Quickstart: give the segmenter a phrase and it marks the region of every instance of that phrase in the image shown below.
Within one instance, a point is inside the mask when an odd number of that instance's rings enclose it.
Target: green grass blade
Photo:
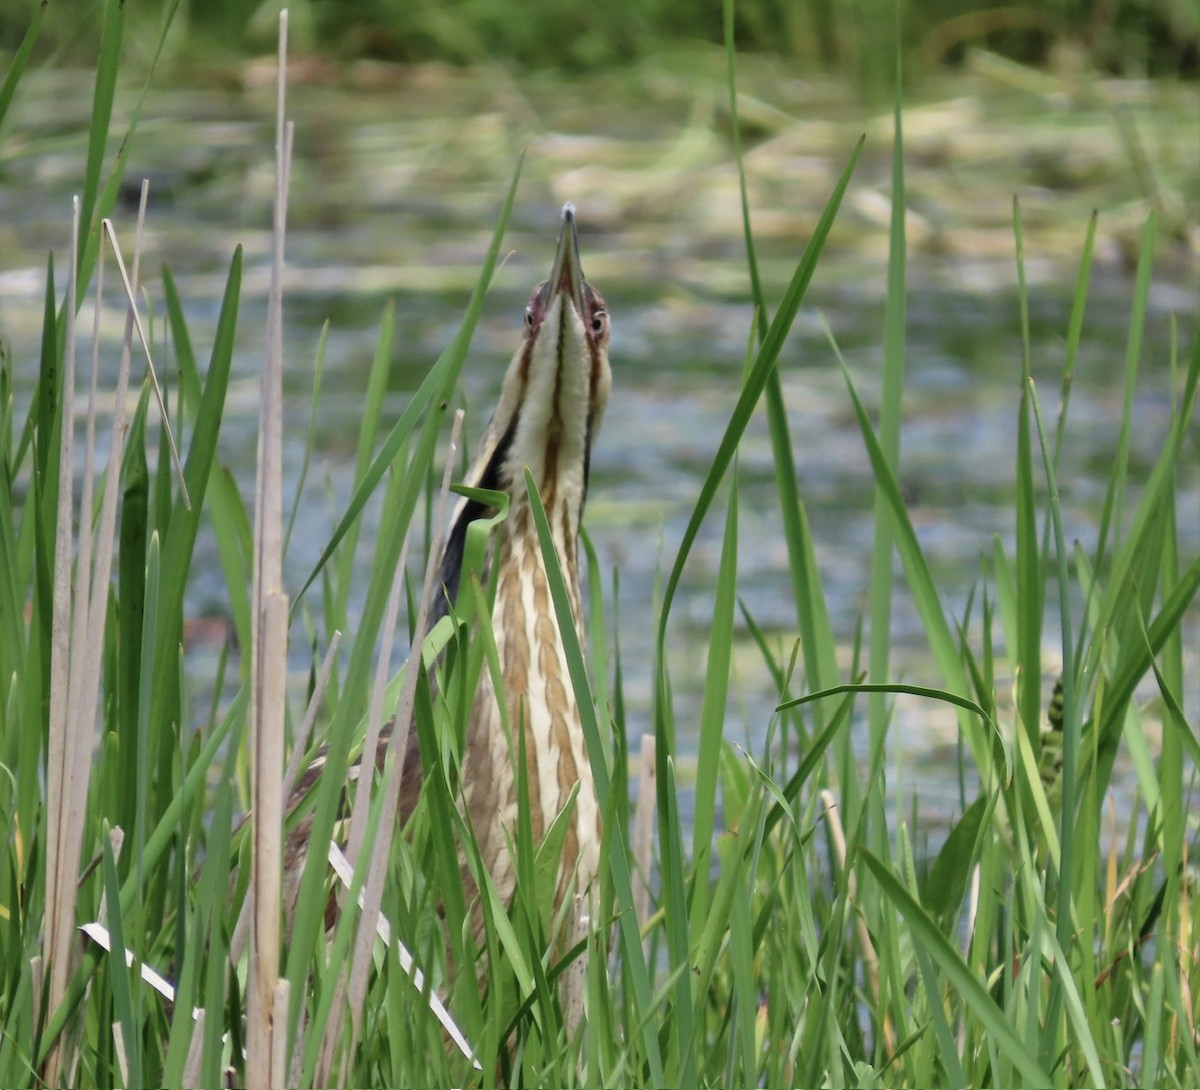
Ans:
[[[10,106],[21,78],[29,62],[48,6],[47,2],[43,2],[38,5],[21,41],[12,57],[7,74],[0,88],[0,128]]]
[[[994,803],[986,794],[980,794],[954,825],[928,871],[920,891],[922,903],[937,915],[944,926],[949,926],[957,917],[972,869],[978,861],[982,846],[981,835],[991,835],[988,823]]]
[[[838,675],[832,634],[819,573],[811,560],[811,536],[800,497],[780,377],[773,367],[766,377],[764,388],[766,407],[790,576],[809,685],[820,688],[833,684]],[[739,179],[739,190],[751,296],[755,307],[757,336],[762,347],[766,345],[771,325],[760,278],[752,229],[741,136],[736,85],[734,0],[723,0],[723,22],[728,92],[734,153]],[[787,294],[781,304],[781,312],[791,305]],[[815,238],[808,247],[813,250]]]
[[[131,972],[126,960],[127,947],[117,874],[109,831],[106,823],[101,836],[103,873],[108,906],[108,929],[111,947],[107,960],[108,974],[111,985],[116,1018],[114,1033],[119,1031],[123,1040],[128,1068],[128,1086],[143,1086],[142,1065],[141,1032],[131,979]]]
[[[89,249],[95,252],[99,244],[99,219],[95,216],[108,137],[122,44],[125,4],[120,0],[106,0],[102,15],[95,83],[92,98],[92,112],[88,136],[88,147],[80,209],[80,237],[78,241],[79,264],[79,283],[86,284],[91,277],[83,271],[91,267],[84,261]]]
[[[732,634],[737,590],[738,485],[736,470],[732,476],[724,538],[717,580],[700,721],[693,826],[692,856],[694,871],[700,878],[693,891],[693,925],[703,920],[708,896],[707,872],[715,821],[717,775],[726,714],[732,653]]]
[[[143,619],[149,580],[147,571],[149,475],[145,454],[145,423],[149,389],[145,387],[128,439],[122,476],[121,520],[119,529],[118,582],[120,609],[116,611],[118,675],[116,690],[120,772],[120,808],[111,813],[111,821],[131,835],[137,828],[137,822],[145,815],[136,813],[138,791],[145,781],[138,769],[147,767],[137,744],[139,733],[139,711],[143,697],[140,684],[143,654]],[[138,853],[132,851],[125,856],[125,868]]]
[[[743,233],[747,248],[747,264],[752,299],[756,308],[756,322],[760,340],[765,338],[768,321],[751,226],[749,196],[746,180],[736,82],[735,22],[735,0],[722,0],[723,35],[726,63],[727,90],[730,112],[731,133],[735,162],[738,170],[740,205],[742,217]]]
[[[1028,391],[1031,373],[1028,296],[1025,275],[1023,232],[1019,203],[1014,195],[1013,211],[1022,341],[1022,382],[1017,420],[1016,481],[1016,588],[1018,596],[1014,674],[1016,678],[1018,719],[1031,743],[1037,744],[1041,710],[1041,641],[1044,607],[1044,580],[1042,559],[1039,552]]]
[[[202,384],[184,312],[184,307],[173,275],[165,264],[161,270],[167,325],[169,329],[178,368],[180,387],[180,401],[194,414],[198,409],[202,394]]]
[[[127,838],[135,859],[129,869],[136,877],[139,888],[145,888],[148,880],[144,865],[144,845],[148,815],[148,795],[151,782],[146,772],[158,764],[150,759],[150,722],[151,692],[155,681],[152,669],[158,637],[160,572],[159,539],[156,531],[151,536],[146,558],[144,598],[142,602],[141,637],[139,642],[138,689],[134,729],[128,740],[142,774],[133,776],[133,818]],[[130,914],[137,935],[145,932],[146,901],[138,901]],[[170,730],[156,731],[156,738],[172,741]]]
[[[935,970],[927,950],[919,942],[914,944],[914,955],[918,964],[935,1039],[938,1045],[937,1060],[945,1067],[950,1085],[957,1087],[969,1085],[969,1081],[963,1069],[958,1047],[948,1022]],[[934,1082],[928,1076],[933,1065],[933,1056],[926,1065],[925,1078],[917,1080],[917,1085],[931,1086]]]
[[[829,746],[837,735],[848,722],[853,705],[853,694],[849,693],[839,705],[822,730],[813,740],[796,770],[781,791],[789,807],[773,807],[767,814],[764,833],[769,833],[777,822],[791,815],[790,807],[799,796],[800,790],[818,768]]]
[[[1151,543],[1162,540],[1157,526],[1165,507],[1162,496],[1174,480],[1174,467],[1178,463],[1200,383],[1200,338],[1193,343],[1188,369],[1178,407],[1162,449],[1146,483],[1126,541],[1113,560],[1114,573],[1132,572],[1140,562],[1159,561],[1162,552]],[[1149,660],[1138,644],[1137,620],[1126,626],[1129,637],[1121,644],[1121,655],[1104,702],[1098,738],[1103,763],[1110,767],[1119,727],[1124,717],[1125,703],[1149,667]],[[1193,564],[1164,598],[1158,616],[1149,628],[1155,655],[1175,627],[1195,592]],[[1133,596],[1125,579],[1113,577],[1098,603],[1093,628],[1102,632],[1114,624],[1114,617],[1128,613]],[[1090,655],[1097,660],[1104,647],[1094,640]],[[1098,773],[1102,791],[1107,782],[1107,770],[1103,766]]]
[[[902,94],[899,49],[897,44],[895,96],[893,115],[892,184],[889,238],[889,252],[883,336],[884,364],[881,384],[878,433],[881,451],[897,477],[900,470],[900,442],[905,364],[907,306],[905,217],[907,213],[903,151]],[[888,502],[881,485],[877,480],[874,501],[874,538],[872,547],[869,602],[868,681],[881,685],[889,680],[889,659],[892,636],[893,560],[894,545],[892,526],[886,511]],[[878,745],[887,728],[889,708],[884,692],[873,691],[868,700],[868,722],[872,745]],[[875,802],[871,827],[876,838],[884,837],[883,801],[878,790],[870,790],[867,798]],[[875,839],[877,850],[885,848],[882,839]]]
[[[671,605],[692,546],[728,468],[768,377],[775,366],[780,351],[809,285],[862,147],[861,138],[843,170],[792,278],[781,305],[764,338],[717,450],[682,538],[678,553],[664,589],[659,626],[659,649],[661,653]]]
[[[1070,1028],[1072,1047],[1077,1048],[1083,1053],[1089,1076],[1088,1085],[1099,1089],[1107,1085],[1104,1075],[1104,1065],[1101,1060],[1078,986],[1071,972],[1070,963],[1053,932],[1048,930],[1045,934],[1045,940],[1052,950],[1053,974],[1060,988]]]
[[[1071,391],[1075,377],[1079,346],[1081,341],[1098,218],[1098,213],[1094,211],[1090,216],[1079,268],[1068,326],[1064,366],[1061,379],[1060,402],[1054,446],[1054,460],[1057,465],[1062,450]]]
[[[1200,769],[1200,741],[1194,729],[1188,722],[1179,697],[1167,680],[1154,659],[1155,653],[1149,634],[1143,625],[1144,643],[1162,700],[1167,713],[1164,719],[1164,724],[1172,728],[1189,757],[1193,765]]]
[[[214,466],[210,477],[206,499],[228,597],[227,604],[239,647],[249,647],[251,638],[249,593],[252,549],[252,531],[248,513],[232,472],[223,466]],[[248,656],[242,656],[241,667],[243,680],[248,676],[249,665]]]
[[[109,15],[106,8],[105,29],[102,33],[100,59],[98,63],[96,90],[108,97],[102,121],[98,115],[95,98],[85,182],[85,196],[89,187],[93,189],[93,201],[90,208],[84,207],[80,220],[79,283],[89,283],[99,254],[101,220],[111,216],[117,203],[124,177],[125,168],[134,146],[137,129],[156,66],[162,54],[180,0],[168,0],[163,12],[163,20],[155,51],[148,65],[140,93],[130,112],[128,126],[122,139],[102,190],[96,192],[103,163],[103,137],[98,135],[102,123],[106,129],[111,122],[112,106],[112,89],[108,80],[115,80],[122,35],[119,25],[107,36]],[[93,175],[91,136],[101,143]],[[112,64],[112,70],[101,85],[101,69]],[[116,0],[110,7],[124,7],[124,0]],[[122,17],[114,22],[124,22]]]
[[[664,590],[655,645],[656,670],[653,696],[658,806],[660,841],[666,836],[665,822],[671,803],[665,796],[668,781],[665,764],[675,747],[665,648],[670,609],[689,554],[738,446],[755,406],[776,366],[780,351],[811,280],[862,147],[860,139],[844,168],[792,277],[780,307],[763,338],[757,356],[743,382],[743,387],[690,517]],[[684,907],[670,905],[670,891],[668,887],[666,910],[668,914],[685,911]],[[682,963],[672,962],[672,972],[682,971]]]
[[[1009,1020],[935,923],[882,862],[867,849],[860,847],[858,852],[884,893],[908,923],[914,940],[921,944],[951,984],[962,996],[972,1016],[981,1022],[1002,1054],[1018,1069],[1030,1085],[1044,1087],[1056,1085],[1014,1030]]]
[[[1157,227],[1157,216],[1152,210],[1144,226],[1134,284],[1129,336],[1127,346],[1121,429],[1118,436],[1117,451],[1102,518],[1096,554],[1097,566],[1104,555],[1109,531],[1117,538],[1121,536],[1125,495],[1128,482],[1129,447],[1133,420],[1133,402],[1140,362],[1142,341],[1145,325]]]
[[[945,690],[901,683],[861,683],[841,685],[788,700],[776,706],[776,711],[781,711],[811,703],[831,696],[849,693],[888,694],[899,694],[912,695],[942,701],[971,712],[978,716],[991,731],[997,756],[1005,767],[1006,779],[1011,776],[1011,768],[1006,762],[1011,758],[1005,747],[1002,733],[985,708],[970,698]]]
[[[1076,703],[1074,673],[1068,666],[1063,671],[1063,754],[1061,820],[1059,836],[1060,854],[1060,870],[1057,901],[1057,943],[1063,949],[1069,948],[1073,935],[1072,899],[1075,849],[1077,772],[1080,748],[1081,720]],[[1051,449],[1034,383],[1028,380],[1028,392],[1041,446],[1049,495],[1050,517],[1054,535],[1063,662],[1070,664],[1073,644],[1073,630],[1071,620],[1071,591],[1068,574],[1068,555],[1063,528],[1061,506]],[[1064,997],[1063,972],[1054,977],[1048,1002],[1042,1053],[1043,1064],[1051,1062],[1059,1041],[1058,1017]]]
[[[689,965],[690,939],[684,879],[683,837],[677,802],[678,798],[674,770],[674,760],[669,757],[666,762],[667,785],[664,794],[668,808],[661,825],[665,832],[659,843],[660,873],[663,884],[671,889],[664,891],[665,921],[671,967],[685,967]],[[682,1090],[691,1090],[697,1083],[697,1061],[691,972],[681,971],[674,975],[675,1000],[672,1010],[673,1031],[671,1038],[678,1051],[678,1070],[671,1081]]]
[[[1150,668],[1154,655],[1158,654],[1168,637],[1177,630],[1200,587],[1200,558],[1196,558],[1182,573],[1178,581],[1147,628],[1148,642],[1127,656],[1108,689],[1105,712],[1101,721],[1100,734],[1102,738],[1114,736],[1124,716],[1125,703],[1130,699],[1136,686]]]
[[[182,495],[176,498],[162,546],[162,585],[160,589],[160,626],[164,636],[156,645],[151,723],[156,731],[162,724],[179,723],[178,705],[180,691],[177,680],[177,649],[182,638],[184,596],[207,489],[212,473],[233,357],[241,282],[242,249],[239,245],[233,255],[220,310],[206,379],[184,465],[184,474],[192,501],[190,508],[184,503]]]
[[[355,456],[354,479],[356,486],[361,486],[371,466],[371,451],[378,434],[391,363],[396,311],[394,300],[389,300],[384,309],[374,356],[368,378]],[[346,610],[355,562],[360,524],[356,516],[347,523],[335,587],[339,588],[330,620],[339,625],[346,625]],[[394,459],[389,458],[378,465],[385,466]],[[369,490],[362,494],[364,500],[371,494]],[[420,401],[415,398],[408,411]],[[444,388],[433,395],[440,393],[445,396]],[[399,434],[407,437],[407,432],[403,431]]]
[[[729,958],[733,983],[733,1007],[729,1063],[728,1068],[734,1074],[728,1085],[758,1085],[759,1069],[756,1044],[755,1023],[759,1005],[759,992],[755,969],[755,949],[752,931],[753,907],[752,895],[754,870],[753,865],[739,867],[733,872],[731,909],[729,921]]]

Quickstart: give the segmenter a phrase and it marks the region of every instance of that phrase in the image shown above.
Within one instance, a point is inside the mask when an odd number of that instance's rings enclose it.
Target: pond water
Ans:
[[[587,525],[606,575],[620,565],[620,632],[631,730],[647,726],[656,580],[670,563],[734,401],[751,321],[737,184],[720,58],[691,56],[579,82],[487,72],[296,62],[288,111],[296,124],[285,299],[290,483],[300,472],[314,354],[322,323],[331,322],[315,462],[286,571],[296,586],[312,566],[346,499],[365,383],[385,302],[396,300],[397,333],[386,427],[456,329],[519,153],[526,159],[506,246],[463,379],[470,434],[481,432],[518,336],[526,293],[548,269],[561,202],[577,204],[585,271],[611,304],[614,386],[607,419],[593,454]],[[1056,412],[1069,305],[1090,209],[1100,210],[1095,268],[1061,474],[1068,537],[1092,546],[1120,419],[1133,264],[1147,211],[1159,209],[1159,243],[1135,409],[1132,462],[1144,476],[1169,419],[1171,321],[1185,347],[1196,334],[1200,293],[1200,111],[1193,88],[1013,74],[981,62],[949,83],[926,82],[904,116],[909,210],[909,323],[901,475],[915,526],[950,613],[959,617],[996,534],[1011,547],[1017,399],[1021,360],[1011,202],[1019,194],[1025,223],[1033,366],[1047,413]],[[873,479],[846,389],[821,323],[829,322],[868,406],[878,403],[890,185],[891,110],[864,107],[842,88],[763,61],[746,64],[741,84],[752,213],[768,300],[777,301],[858,134],[868,142],[810,291],[779,363],[799,470],[835,631],[849,649],[867,593],[872,527]],[[199,358],[206,358],[230,255],[239,242],[247,256],[234,376],[221,455],[251,494],[269,261],[274,69],[254,64],[151,90],[127,176],[152,179],[144,265],[161,316],[160,263],[175,274]],[[0,148],[0,334],[14,357],[19,405],[35,373],[47,250],[66,266],[71,194],[81,186],[90,91],[81,74],[53,72],[26,81]],[[795,629],[765,419],[756,417],[741,448],[740,593],[757,623],[788,647]],[[954,811],[954,716],[939,707],[899,700],[890,768],[934,815]],[[671,627],[673,678],[681,731],[698,710],[713,573],[719,558],[723,515],[711,515],[692,556]],[[776,696],[748,636],[739,648],[726,736],[759,750]],[[908,681],[937,685],[919,620],[901,585],[894,610],[893,663]],[[221,616],[224,593],[214,546],[202,540],[189,612]],[[1194,446],[1179,489],[1181,534],[1190,556],[1200,547],[1200,492]],[[1190,676],[1199,676],[1200,623],[1193,611],[1187,636]],[[1047,693],[1057,658],[1057,626],[1046,627]],[[121,208],[117,228],[130,247],[134,212]],[[118,99],[117,121],[127,117],[135,96]]]

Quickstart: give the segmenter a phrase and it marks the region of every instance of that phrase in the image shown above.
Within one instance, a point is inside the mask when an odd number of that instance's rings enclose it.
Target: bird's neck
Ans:
[[[556,557],[566,585],[577,630],[582,624],[581,595],[578,561],[578,537],[583,495],[582,471],[576,478],[569,474],[557,474],[551,469],[540,479],[534,467],[530,467],[539,496],[544,506]],[[531,578],[525,585],[545,588],[545,562],[523,473],[511,490],[510,510],[500,530],[501,572],[507,571],[514,563],[525,570]],[[534,613],[553,615],[548,596],[544,599],[528,603]]]

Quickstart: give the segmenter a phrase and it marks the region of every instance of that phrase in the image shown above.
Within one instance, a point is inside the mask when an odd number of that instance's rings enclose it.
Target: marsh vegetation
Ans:
[[[418,987],[398,951],[352,908],[325,934],[326,858],[312,852],[295,930],[279,950],[273,1035],[258,1037],[262,951],[228,956],[258,850],[233,819],[263,800],[249,754],[264,690],[250,651],[276,664],[279,763],[328,744],[333,769],[310,797],[319,842],[329,840],[348,762],[369,718],[396,708],[425,562],[401,570],[394,655],[387,609],[404,540],[415,558],[430,538],[452,409],[465,402],[476,435],[495,386],[469,359],[504,355],[544,227],[536,211],[582,154],[566,117],[584,105],[553,83],[504,83],[509,103],[553,119],[517,170],[513,135],[469,75],[405,73],[462,105],[456,139],[424,142],[424,158],[377,152],[400,129],[430,132],[422,95],[363,96],[364,120],[340,125],[341,106],[304,113],[307,88],[292,88],[297,143],[339,141],[346,158],[296,155],[289,188],[271,184],[271,95],[188,96],[120,80],[125,15],[107,3],[87,115],[60,124],[88,135],[72,156],[45,144],[42,164],[77,164],[78,224],[27,191],[32,230],[55,255],[40,274],[37,326],[9,299],[0,372],[0,782],[0,1083],[216,1085],[226,1069],[261,1080],[264,1040],[303,1085],[1195,1085],[1197,964],[1197,524],[1195,156],[1168,138],[1171,114],[1133,109],[1119,121],[1104,96],[1161,94],[1187,118],[1190,91],[1087,82],[1021,161],[1041,182],[1022,187],[970,135],[973,124],[1003,128],[1003,111],[951,102],[870,118],[864,146],[848,118],[803,127],[772,63],[710,55],[701,77],[659,65],[644,80],[676,118],[668,153],[632,130],[589,144],[569,183],[594,197],[596,233],[584,262],[627,330],[626,412],[613,400],[588,503],[589,640],[569,649],[605,817],[602,916],[588,937],[587,1032],[568,1035],[554,984],[576,952],[548,949],[544,874],[554,850],[517,828],[521,879],[511,906],[487,902],[485,950],[472,950],[458,875],[456,749],[468,703],[454,698],[486,652],[477,624],[451,618],[427,636],[425,655],[443,654],[442,700],[416,685],[416,725],[435,761],[406,835],[392,837],[377,789],[345,905],[379,868],[383,915],[424,971]],[[264,512],[254,504],[260,406],[292,428],[274,469],[287,622],[255,589]],[[136,232],[123,158],[144,142],[166,167],[176,204]],[[18,51],[0,95],[0,133],[47,99]],[[980,54],[975,75],[1057,103],[1063,82]],[[440,994],[475,1059],[448,1044],[430,996]],[[267,231],[288,192],[286,277]],[[363,992],[341,990],[357,943],[369,954]],[[6,177],[37,187],[33,158],[5,152]],[[665,210],[657,233],[626,226],[645,204]],[[957,185],[989,208],[961,228]],[[289,364],[273,394],[257,374],[270,359]],[[1095,175],[1109,188],[1105,214],[1089,216]],[[170,1001],[141,979],[146,965],[170,981]],[[165,131],[183,116],[197,139],[173,144]],[[449,972],[483,953],[484,976]],[[286,643],[263,644],[261,610]],[[397,223],[384,243],[373,210]],[[115,262],[122,252],[137,321]],[[204,640],[201,612],[226,636]],[[1061,675],[1058,727],[1047,712]],[[339,231],[318,230],[340,204]]]

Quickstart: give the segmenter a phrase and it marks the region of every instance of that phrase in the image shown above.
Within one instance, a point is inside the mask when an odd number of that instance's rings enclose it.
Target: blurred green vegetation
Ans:
[[[996,3],[980,0],[741,0],[736,6],[736,37],[740,49],[771,54],[853,77],[862,91],[888,87],[898,25],[908,72],[917,76],[931,65],[954,65],[973,47],[982,47],[1023,63],[1050,67],[1089,65],[1102,72],[1121,75],[1195,78],[1200,72],[1200,6],[1193,0],[1052,0],[1044,4]],[[535,0],[520,3],[474,0],[290,0],[293,48],[335,56],[370,57],[403,62],[439,61],[464,65],[498,61],[526,68],[577,70],[618,66],[630,59],[689,44],[721,43],[721,4],[676,0],[614,0],[606,4]],[[175,57],[184,61],[209,61],[216,54],[256,53],[273,48],[277,13],[284,0],[184,0],[175,21]],[[94,46],[101,0],[42,0],[48,7],[40,49],[86,57]],[[39,5],[39,0],[0,5],[0,51],[14,50]],[[145,0],[127,13],[131,31],[143,22],[148,37],[178,0]]]

